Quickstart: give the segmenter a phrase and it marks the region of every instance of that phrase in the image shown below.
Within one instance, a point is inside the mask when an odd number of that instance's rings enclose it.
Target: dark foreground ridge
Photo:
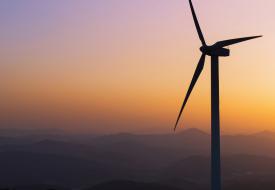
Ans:
[[[115,181],[104,182],[88,188],[80,188],[77,190],[210,190],[210,186],[192,187],[173,187],[171,186],[154,183],[149,183],[133,181],[125,180],[117,180]],[[225,185],[223,185],[223,189],[226,190],[242,190],[246,189],[253,190],[273,190],[275,189],[275,185],[274,181],[270,180],[269,181],[263,180],[258,180],[254,179],[254,180],[250,179],[252,180],[241,180]],[[0,190],[75,190],[58,186],[50,185],[34,185],[30,186],[22,186],[10,188],[0,188]]]
[[[110,189],[117,190],[181,190],[181,189],[174,187],[170,187],[166,185],[162,185],[154,183],[146,183],[130,181],[122,180],[120,181],[112,181],[96,185],[94,187],[85,189],[83,190],[112,190]]]

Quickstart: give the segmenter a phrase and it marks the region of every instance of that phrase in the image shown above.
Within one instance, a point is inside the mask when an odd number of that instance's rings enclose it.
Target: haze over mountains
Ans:
[[[161,134],[139,135],[123,133],[119,134],[98,136],[90,135],[78,136],[59,134],[40,133],[12,135],[8,133],[1,133],[0,140],[0,166],[1,170],[0,187],[16,187],[39,184],[55,185],[70,188],[107,189],[115,184],[119,189],[132,185],[143,189],[147,186],[151,189],[163,187],[174,189],[205,189],[209,188],[210,164],[209,158],[210,148],[210,135],[197,129],[189,129],[175,134]],[[275,187],[272,182],[275,177],[275,133],[265,131],[260,133],[248,135],[228,135],[222,136],[222,154],[223,180],[225,188],[255,188],[260,184],[269,184],[269,187]]]

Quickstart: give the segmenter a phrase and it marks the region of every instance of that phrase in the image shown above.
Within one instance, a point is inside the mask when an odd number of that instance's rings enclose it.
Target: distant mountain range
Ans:
[[[82,139],[69,137],[61,140],[57,138],[59,136],[48,136],[44,139],[43,135],[28,137],[28,138],[5,136],[0,137],[0,166],[1,170],[0,187],[15,187],[36,184],[53,184],[61,187],[78,188],[92,187],[89,189],[106,189],[110,186],[116,185],[126,187],[132,184],[135,187],[148,186],[152,188],[159,187],[184,190],[185,189],[197,189],[209,187],[210,165],[209,157],[210,149],[210,135],[204,132],[196,129],[191,129],[175,134],[149,135],[119,134],[111,135],[86,137]],[[223,181],[226,188],[232,187],[237,188],[240,186],[248,188],[248,182],[260,184],[263,183],[273,185],[272,180],[275,179],[275,147],[275,134],[271,132],[262,132],[257,134],[247,135],[228,135],[222,136],[222,155]],[[256,184],[252,187],[258,187]]]

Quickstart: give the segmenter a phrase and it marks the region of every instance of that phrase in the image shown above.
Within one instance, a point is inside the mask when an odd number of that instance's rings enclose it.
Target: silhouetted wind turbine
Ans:
[[[202,54],[197,66],[182,106],[179,113],[175,126],[175,131],[177,126],[183,110],[194,87],[204,67],[205,59],[206,55],[211,56],[211,186],[212,190],[221,190],[221,180],[220,157],[220,129],[219,106],[219,57],[226,57],[230,55],[230,50],[225,48],[224,47],[242,42],[256,38],[263,37],[261,36],[256,36],[240,38],[221,41],[217,42],[210,46],[207,45],[204,38],[192,4],[192,0],[188,0],[190,5],[192,14],[197,31],[202,45],[200,48]]]

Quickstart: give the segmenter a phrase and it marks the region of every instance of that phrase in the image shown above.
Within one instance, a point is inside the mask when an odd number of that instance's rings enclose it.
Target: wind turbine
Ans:
[[[230,50],[224,47],[231,45],[239,43],[245,41],[261,37],[263,36],[255,36],[233,39],[216,42],[214,45],[208,46],[206,43],[193,7],[192,1],[189,0],[189,2],[193,18],[196,28],[199,37],[202,44],[200,48],[202,54],[194,74],[190,85],[183,103],[178,116],[174,129],[176,129],[184,108],[193,89],[204,67],[205,59],[206,55],[211,56],[211,190],[221,190],[221,179],[220,156],[220,128],[219,105],[219,57],[226,57],[230,55]]]

